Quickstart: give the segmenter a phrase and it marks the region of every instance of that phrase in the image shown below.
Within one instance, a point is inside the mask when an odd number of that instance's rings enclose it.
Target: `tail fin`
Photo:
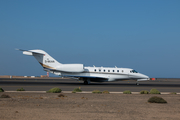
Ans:
[[[42,65],[43,68],[54,69],[54,70],[59,66],[62,64],[57,61],[47,53],[45,51],[41,50],[25,50],[17,49],[24,52],[23,53],[23,54],[28,55],[34,56],[38,62]]]

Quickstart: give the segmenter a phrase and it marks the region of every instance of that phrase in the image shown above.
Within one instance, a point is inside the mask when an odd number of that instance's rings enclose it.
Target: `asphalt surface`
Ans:
[[[139,82],[139,85],[137,86],[135,81],[127,81],[107,82],[98,83],[96,82],[90,82],[92,83],[88,85],[84,85],[83,82],[84,81],[78,81],[74,79],[52,79],[54,78],[48,79],[34,79],[36,78],[28,79],[29,78],[23,79],[14,79],[16,78],[10,79],[0,78],[0,87],[4,89],[6,91],[16,91],[17,89],[22,87],[23,88],[27,91],[46,91],[54,87],[58,87],[64,91],[71,91],[75,88],[80,87],[82,91],[87,91],[100,90],[102,91],[107,90],[111,92],[122,92],[126,90],[129,90],[133,92],[139,92],[142,90],[146,90],[150,91],[152,88],[156,88],[157,89],[161,92],[180,92],[180,79],[160,78],[155,80],[156,81],[151,81]]]

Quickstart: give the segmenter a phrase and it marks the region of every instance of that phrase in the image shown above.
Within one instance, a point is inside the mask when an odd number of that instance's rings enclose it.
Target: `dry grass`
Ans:
[[[10,96],[6,94],[2,94],[0,97],[1,98],[12,98]]]

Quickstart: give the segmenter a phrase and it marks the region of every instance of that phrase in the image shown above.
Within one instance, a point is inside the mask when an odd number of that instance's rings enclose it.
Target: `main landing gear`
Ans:
[[[90,81],[86,80],[84,80],[84,84],[86,85],[90,84]]]
[[[139,85],[138,81],[137,83],[136,81],[136,85]]]

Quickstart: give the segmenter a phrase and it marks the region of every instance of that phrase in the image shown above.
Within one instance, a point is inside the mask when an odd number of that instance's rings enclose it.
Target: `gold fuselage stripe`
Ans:
[[[51,69],[57,69],[52,67],[51,67],[42,63],[38,62],[42,65],[40,66]]]

